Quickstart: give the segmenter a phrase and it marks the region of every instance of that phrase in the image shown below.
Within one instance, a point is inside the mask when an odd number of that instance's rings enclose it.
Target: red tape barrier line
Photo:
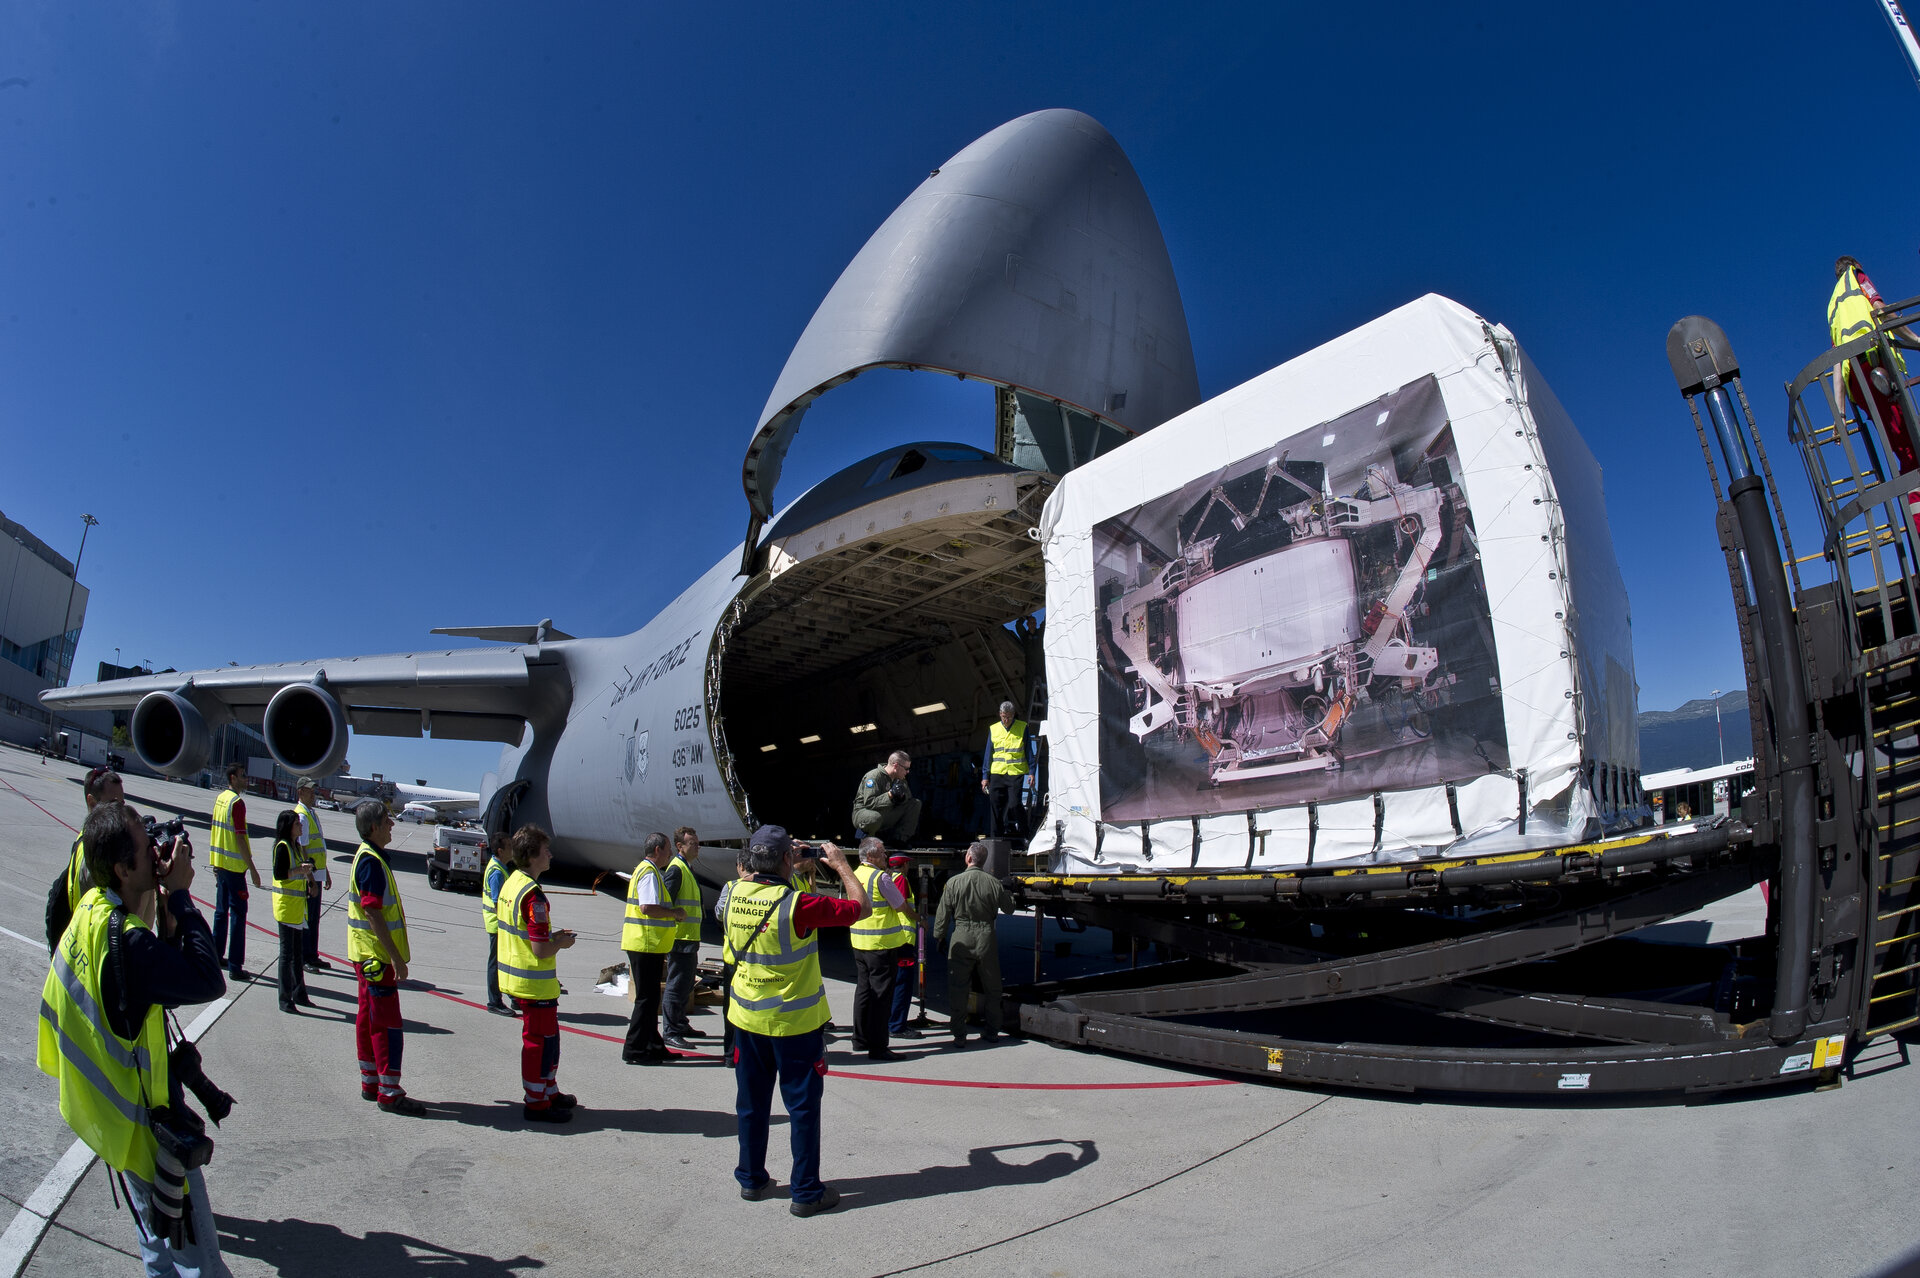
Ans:
[[[1085,1083],[1026,1083],[917,1078],[835,1070],[832,1076],[863,1081],[956,1088],[1055,1091],[1157,1090],[1234,1085],[1238,1080],[1214,1078],[1137,1082]],[[407,986],[449,1002],[484,1011],[485,1005],[435,988],[422,981],[410,980]],[[1,777],[0,783],[61,826],[76,833],[76,829]],[[624,1044],[624,1038],[582,1029],[562,1022],[559,1027],[563,1032],[606,1042]],[[699,1059],[719,1060],[716,1054],[674,1051],[675,1055]],[[277,939],[277,931],[249,921],[249,929]],[[322,952],[325,958],[349,967],[354,965],[340,956]],[[192,898],[210,911],[213,904],[196,895]]]

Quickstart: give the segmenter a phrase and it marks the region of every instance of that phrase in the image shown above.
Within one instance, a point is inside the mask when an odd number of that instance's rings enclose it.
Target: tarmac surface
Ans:
[[[570,1127],[536,1128],[519,1117],[518,1022],[482,1011],[484,939],[473,894],[430,891],[423,872],[430,827],[400,826],[393,856],[414,945],[403,1084],[431,1110],[426,1119],[392,1117],[359,1100],[347,971],[308,977],[317,1012],[280,1014],[270,980],[278,941],[253,929],[246,964],[267,981],[237,986],[201,1041],[208,1075],[237,1099],[206,1174],[227,1262],[236,1275],[598,1275],[615,1273],[1081,1275],[1184,1270],[1203,1275],[1784,1274],[1879,1272],[1920,1243],[1912,1206],[1920,1155],[1911,1127],[1920,1081],[1901,1043],[1876,1043],[1835,1090],[1788,1089],[1689,1104],[1479,1103],[1314,1091],[1204,1076],[1025,1040],[953,1052],[931,1038],[895,1044],[909,1059],[875,1066],[834,1041],[824,1103],[824,1174],[844,1195],[839,1211],[799,1221],[785,1211],[786,1151],[778,1105],[769,1164],[781,1188],[759,1204],[737,1198],[733,1076],[709,1056],[638,1069],[618,1060],[628,1004],[594,990],[598,970],[618,961],[619,900],[560,884],[553,914],[582,939],[561,957],[563,1042],[559,1081],[583,1106]],[[0,1278],[16,1272],[59,1278],[140,1273],[133,1227],[95,1162],[62,1204],[48,1179],[75,1141],[57,1112],[57,1086],[33,1064],[45,897],[83,813],[79,768],[0,748],[0,1019],[0,1088]],[[187,816],[201,867],[213,791],[130,777],[128,797],[142,812]],[[338,902],[354,840],[349,814],[323,812]],[[843,1025],[851,1009],[850,963],[843,949],[827,955],[829,1003]],[[1003,964],[1013,979],[1032,961],[1030,920],[1003,927]],[[344,954],[344,904],[325,915],[322,951]],[[249,800],[258,856],[276,802]],[[1750,924],[1749,902],[1718,917],[1667,928]],[[271,923],[264,893],[254,893],[250,921]],[[210,902],[212,877],[202,869],[193,891]],[[718,1016],[704,1010],[694,1023],[717,1037]]]

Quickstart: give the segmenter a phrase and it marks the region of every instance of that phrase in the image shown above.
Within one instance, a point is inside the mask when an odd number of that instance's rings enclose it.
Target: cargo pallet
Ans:
[[[1129,971],[1009,990],[1021,1032],[1067,1044],[1294,1083],[1406,1092],[1695,1094],[1786,1083],[1834,1083],[1866,1043],[1920,1025],[1920,619],[1920,540],[1908,503],[1920,476],[1890,470],[1883,413],[1887,402],[1920,423],[1906,377],[1888,378],[1886,398],[1856,406],[1844,391],[1843,361],[1897,371],[1916,344],[1903,325],[1920,317],[1920,297],[1885,309],[1874,332],[1820,355],[1787,388],[1789,425],[1822,519],[1820,549],[1796,560],[1770,467],[1725,334],[1700,316],[1680,321],[1668,336],[1668,354],[1700,439],[1736,605],[1754,733],[1754,788],[1731,815],[1679,833],[1649,828],[1548,851],[1275,872],[1016,876],[1016,899],[1041,913],[1128,935],[1169,959]],[[1621,939],[1759,884],[1769,887],[1766,933],[1731,944],[1659,945]],[[1823,565],[1824,582],[1801,581],[1807,564]]]

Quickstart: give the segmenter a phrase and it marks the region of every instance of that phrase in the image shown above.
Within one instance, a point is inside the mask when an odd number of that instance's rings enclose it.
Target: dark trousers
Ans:
[[[852,1015],[853,1050],[873,1052],[887,1050],[894,987],[900,956],[907,947],[893,947],[885,950],[853,950],[856,979]]]
[[[918,964],[914,947],[906,946],[893,952],[898,956],[889,1021],[889,1032],[897,1034],[908,1028],[915,990]]]
[[[698,940],[676,940],[666,958],[664,995],[662,1011],[664,1033],[672,1035],[681,1035],[691,1028],[688,1010],[697,973],[700,944]]]
[[[305,939],[308,930],[305,924],[294,925],[279,923],[278,928],[280,950],[277,969],[279,1001],[284,1008],[308,997],[303,964]]]
[[[754,1188],[770,1181],[766,1166],[773,1087],[777,1079],[788,1116],[792,1165],[789,1188],[794,1202],[816,1202],[824,1195],[820,1175],[820,1106],[826,1068],[823,1029],[792,1036],[769,1036],[735,1028],[736,1113],[738,1120],[739,1162],[734,1175],[743,1188]]]
[[[243,872],[225,870],[216,867],[213,871],[216,883],[216,899],[213,926],[213,939],[216,958],[223,962],[230,977],[239,978],[244,968],[246,944],[246,920],[248,897],[247,878]]]
[[[1017,837],[1024,832],[1024,810],[1020,801],[1021,791],[1026,779],[1025,775],[994,774],[989,777],[990,829],[991,837]]]
[[[665,954],[625,951],[628,962],[631,986],[634,997],[633,1009],[623,1048],[623,1057],[630,1060],[649,1055],[659,1055],[667,1052],[657,1026]]]
[[[993,924],[957,923],[953,929],[948,953],[947,980],[950,1025],[956,1040],[964,1040],[967,1030],[967,1006],[973,978],[978,975],[981,992],[981,1015],[986,1035],[997,1035],[1002,1028],[1001,984],[997,938]]]
[[[305,964],[317,966],[320,960],[319,949],[320,922],[322,903],[322,894],[318,881],[310,881],[308,901],[308,920],[303,930],[302,959]]]
[[[730,989],[735,970],[734,965],[723,965],[721,986],[722,992],[721,1019],[723,1023],[721,1047],[723,1062],[731,1069],[733,1062],[733,1047],[736,1030],[730,1018]]]
[[[490,932],[486,934],[487,944],[487,957],[485,967],[487,1003],[490,1008],[499,1008],[507,1006],[502,999],[498,979],[498,944],[497,933]]]

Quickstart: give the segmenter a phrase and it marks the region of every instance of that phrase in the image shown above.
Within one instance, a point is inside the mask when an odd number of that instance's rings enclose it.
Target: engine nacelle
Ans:
[[[346,759],[350,734],[344,709],[333,695],[315,684],[301,683],[286,685],[272,697],[265,711],[261,732],[271,756],[282,767],[295,774],[322,777],[338,771]]]
[[[143,763],[165,776],[189,776],[204,767],[211,753],[211,734],[204,716],[189,700],[173,692],[157,691],[146,695],[133,710],[129,729],[133,747]]]

